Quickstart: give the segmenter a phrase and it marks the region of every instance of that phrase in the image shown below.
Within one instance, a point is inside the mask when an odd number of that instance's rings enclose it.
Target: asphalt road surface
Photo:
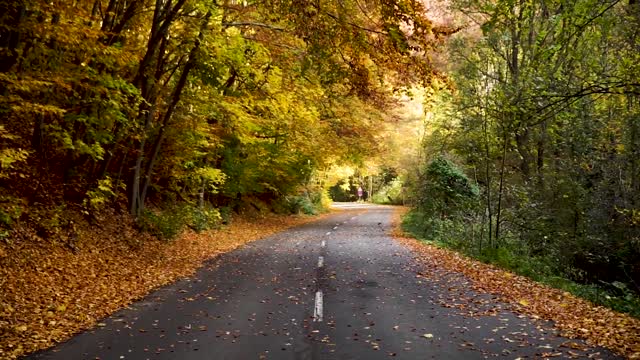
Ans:
[[[582,349],[582,342],[559,337],[549,323],[536,321],[510,311],[508,306],[485,294],[474,293],[459,274],[437,272],[428,278],[417,276],[422,270],[414,260],[411,251],[388,236],[393,208],[360,204],[338,204],[344,211],[319,221],[288,230],[213,259],[192,277],[155,291],[142,300],[102,321],[96,328],[83,333],[52,349],[31,355],[31,359],[338,359],[424,359],[543,358],[550,354],[557,358],[582,357],[609,359],[616,357],[602,349]]]

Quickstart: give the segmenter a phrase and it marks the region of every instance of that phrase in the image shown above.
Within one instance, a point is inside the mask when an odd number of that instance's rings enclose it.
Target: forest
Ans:
[[[99,0],[93,1],[3,1],[1,5],[0,53],[2,168],[1,221],[5,229],[17,220],[36,222],[46,236],[65,224],[64,212],[75,211],[91,217],[108,207],[127,211],[136,218],[156,218],[158,209],[174,217],[183,212],[205,225],[243,206],[296,211],[302,206],[311,209],[321,203],[324,181],[332,164],[362,164],[364,159],[377,153],[383,145],[375,131],[377,125],[391,120],[385,111],[394,105],[394,95],[411,83],[427,85],[439,75],[431,65],[428,55],[452,29],[432,25],[422,4],[409,1],[310,3],[302,1],[154,1]]]
[[[640,8],[635,1],[471,1],[452,1],[451,10],[467,23],[465,29],[451,37],[446,50],[447,77],[455,86],[443,85],[427,103],[423,148],[425,156],[411,181],[416,209],[406,221],[406,226],[421,237],[435,240],[546,283],[566,289],[599,303],[639,316],[640,270]]]
[[[11,247],[14,229],[30,225],[40,239],[56,239],[75,251],[70,235],[79,219],[92,225],[118,212],[134,219],[140,229],[166,239],[174,238],[185,228],[208,230],[247,210],[286,213],[318,213],[332,200],[353,201],[360,185],[371,202],[411,205],[404,227],[413,234],[584,296],[596,302],[640,317],[640,19],[640,5],[634,0],[455,0],[431,3],[411,0],[333,1],[272,0],[76,0],[72,1],[0,0],[0,245]]]

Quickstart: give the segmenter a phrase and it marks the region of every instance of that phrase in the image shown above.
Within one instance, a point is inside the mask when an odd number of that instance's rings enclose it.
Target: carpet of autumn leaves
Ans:
[[[402,216],[407,209],[399,208],[395,215],[393,235],[396,239],[413,249],[418,260],[428,269],[444,269],[462,274],[472,282],[476,291],[497,295],[501,300],[512,305],[515,311],[529,316],[533,318],[553,321],[556,327],[565,337],[585,339],[588,344],[604,347],[630,359],[640,359],[640,320],[584,300],[564,291],[552,288],[494,266],[477,261],[453,251],[415,240],[404,233],[400,226]]]
[[[206,260],[218,254],[230,251],[243,244],[305,222],[318,219],[316,217],[267,215],[251,219],[239,217],[223,229],[200,233],[186,232],[177,240],[170,242],[161,241],[136,231],[129,217],[113,215],[96,225],[78,225],[73,234],[74,244],[72,249],[64,236],[56,241],[40,239],[30,228],[17,228],[6,243],[0,243],[0,359],[13,359],[65,340],[76,333],[93,326],[101,319],[148,293],[153,289],[192,274]]]

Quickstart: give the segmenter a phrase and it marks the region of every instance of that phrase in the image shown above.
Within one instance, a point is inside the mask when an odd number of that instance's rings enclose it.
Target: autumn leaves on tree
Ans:
[[[310,185],[315,172],[337,161],[361,158],[376,149],[374,123],[384,118],[383,109],[391,102],[390,91],[410,80],[428,83],[434,75],[426,54],[448,30],[433,27],[420,3],[407,1],[345,2],[266,1],[260,2],[168,0],[164,1],[113,0],[76,2],[2,1],[1,60],[2,108],[2,219],[6,225],[26,214],[35,203],[45,207],[49,218],[64,207],[77,206],[89,214],[101,207],[126,204],[131,215],[141,216],[150,197],[156,204],[172,199],[194,204],[235,205],[248,196],[269,202],[298,192],[301,186]]]

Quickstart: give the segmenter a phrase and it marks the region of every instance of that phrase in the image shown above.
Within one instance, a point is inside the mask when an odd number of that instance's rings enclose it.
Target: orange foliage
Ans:
[[[0,243],[0,359],[12,359],[51,346],[95,325],[99,320],[147,294],[153,289],[194,273],[205,260],[286,228],[317,219],[317,217],[299,217],[268,215],[256,220],[238,218],[223,229],[201,233],[187,232],[177,240],[172,242],[159,241],[136,231],[127,216],[111,218],[98,226],[85,225],[77,229],[76,245],[74,253],[66,245],[40,239],[31,229],[18,228],[6,244]]]

